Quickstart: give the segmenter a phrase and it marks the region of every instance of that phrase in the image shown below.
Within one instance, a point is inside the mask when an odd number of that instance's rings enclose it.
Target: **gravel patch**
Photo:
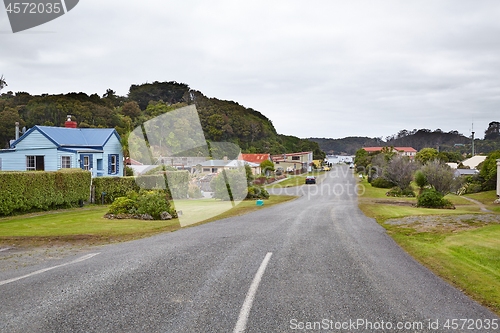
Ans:
[[[384,222],[390,225],[408,225],[420,232],[433,231],[437,230],[441,231],[454,232],[458,231],[476,229],[485,225],[492,224],[500,224],[500,215],[496,214],[466,214],[462,215],[435,215],[411,216],[395,219],[390,219]]]

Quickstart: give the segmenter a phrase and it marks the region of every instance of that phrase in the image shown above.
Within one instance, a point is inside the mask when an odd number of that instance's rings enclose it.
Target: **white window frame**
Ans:
[[[62,169],[67,168],[71,168],[71,156],[61,156],[61,167]]]
[[[85,171],[89,171],[90,169],[90,156],[83,156],[83,163],[84,169]]]
[[[117,174],[117,163],[118,159],[117,155],[113,154],[111,156],[111,174]]]
[[[29,171],[35,171],[36,169],[36,156],[32,155],[26,155],[26,170]]]

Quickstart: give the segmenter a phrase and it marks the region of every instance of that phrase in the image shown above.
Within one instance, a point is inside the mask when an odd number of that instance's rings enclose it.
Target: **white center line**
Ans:
[[[244,302],[241,308],[238,320],[234,329],[232,333],[244,333],[248,319],[255,295],[259,286],[261,280],[266,268],[269,261],[273,253],[267,253],[256,274],[248,291]]]
[[[93,254],[88,254],[84,256],[67,263],[47,268],[36,271],[26,275],[20,277],[14,278],[8,280],[0,281],[0,286],[6,284],[13,282],[32,276],[46,272],[50,270],[77,263],[82,261],[87,260],[99,254],[100,253],[91,253]]]

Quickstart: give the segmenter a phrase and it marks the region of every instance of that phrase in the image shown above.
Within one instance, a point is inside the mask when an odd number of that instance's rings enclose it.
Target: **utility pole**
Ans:
[[[475,133],[473,129],[473,122],[472,124],[472,157],[476,156],[475,155],[474,138]]]

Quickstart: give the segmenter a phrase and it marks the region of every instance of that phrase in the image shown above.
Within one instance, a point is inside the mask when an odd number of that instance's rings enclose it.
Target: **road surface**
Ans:
[[[100,247],[87,253],[0,273],[0,332],[235,332],[500,332],[500,328],[486,330],[500,319],[441,280],[402,251],[374,220],[366,217],[357,209],[356,182],[347,166],[330,171],[320,184],[286,189],[302,197],[290,202],[249,214],[132,242]],[[459,329],[444,329],[446,324],[459,323]],[[452,319],[469,319],[462,330],[462,322]]]

